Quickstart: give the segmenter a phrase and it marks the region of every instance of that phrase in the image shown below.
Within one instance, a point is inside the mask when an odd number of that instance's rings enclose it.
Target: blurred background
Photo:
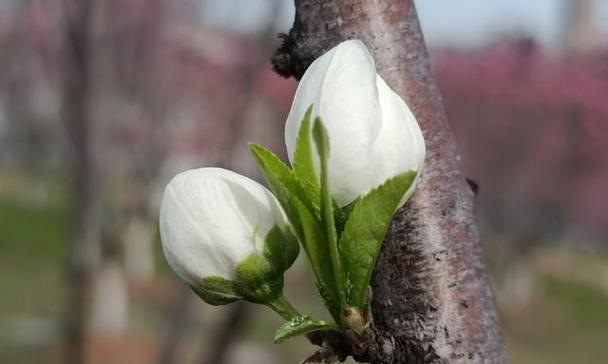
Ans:
[[[164,185],[175,172],[199,166],[224,166],[260,180],[246,141],[260,142],[284,157],[283,124],[297,83],[274,75],[268,60],[278,43],[276,33],[289,30],[295,12],[291,0],[0,0],[0,363],[165,364],[296,363],[313,349],[303,338],[274,346],[271,338],[281,319],[265,308],[242,304],[214,308],[197,299],[170,271],[161,252],[157,229],[158,200]],[[608,62],[608,0],[475,0],[463,1],[419,0],[417,4],[433,64],[468,177],[479,183],[478,217],[509,350],[514,363],[605,363],[608,355]],[[288,273],[287,296],[303,311],[323,316],[307,267],[299,261]]]

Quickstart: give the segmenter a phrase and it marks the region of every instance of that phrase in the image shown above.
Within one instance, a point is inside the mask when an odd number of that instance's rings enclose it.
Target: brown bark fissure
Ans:
[[[473,194],[459,168],[457,151],[447,120],[439,91],[431,72],[428,54],[412,0],[295,0],[296,17],[292,28],[272,60],[275,70],[284,77],[292,76],[299,79],[313,60],[341,41],[348,39],[362,39],[374,57],[378,71],[390,86],[404,98],[416,116],[426,140],[427,154],[424,169],[415,194],[397,214],[388,233],[372,279],[371,309],[374,317],[374,325],[362,344],[344,346],[340,339],[326,338],[341,356],[351,354],[360,362],[383,363],[506,363],[507,359],[501,338],[494,300],[487,276],[474,216]]]

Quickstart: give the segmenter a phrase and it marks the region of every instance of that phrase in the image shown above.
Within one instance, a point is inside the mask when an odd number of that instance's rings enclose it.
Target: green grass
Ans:
[[[32,205],[20,200],[3,196],[0,200],[0,262],[0,317],[18,311],[31,314],[46,314],[55,313],[55,299],[60,293],[62,286],[63,265],[67,252],[69,240],[68,219],[67,209],[62,205],[46,206]],[[44,293],[44,300],[34,293]]]
[[[39,341],[28,325],[43,325],[56,333],[59,329],[64,294],[63,269],[69,241],[68,216],[67,209],[60,204],[50,205],[41,205],[29,203],[16,197],[0,196],[0,273],[0,362],[23,363],[31,363],[38,362],[47,350],[44,345],[49,345],[48,341]],[[32,341],[23,339],[34,334]],[[23,332],[17,334],[14,330]]]
[[[19,200],[6,197],[0,197],[0,248],[4,255],[11,255],[25,259],[42,257],[51,259],[65,257],[69,241],[69,218],[67,208],[61,204],[43,206],[31,205]]]
[[[547,299],[558,306],[565,319],[572,325],[583,327],[587,330],[596,330],[608,335],[608,296],[604,293],[600,292],[592,287],[552,277],[545,278],[545,290]],[[599,280],[604,277],[598,277]]]
[[[593,364],[605,363],[608,354],[608,296],[594,288],[564,278],[542,277],[535,304],[521,312],[515,317],[504,317],[503,324],[510,353],[515,364],[555,364],[578,363]]]

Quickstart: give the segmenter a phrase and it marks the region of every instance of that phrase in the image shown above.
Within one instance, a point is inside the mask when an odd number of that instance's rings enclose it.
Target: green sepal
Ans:
[[[268,233],[265,239],[265,243],[263,253],[264,256],[277,271],[283,273],[293,264],[299,253],[299,244],[297,239],[288,227],[282,229],[278,226],[274,226]]]
[[[355,205],[346,223],[339,241],[340,250],[345,270],[348,274],[347,281],[350,288],[347,300],[349,305],[360,308],[366,307],[367,299],[367,291],[372,272],[386,233],[398,205],[416,177],[416,172],[410,171],[393,177],[360,199]]]
[[[314,320],[307,316],[299,316],[283,324],[280,328],[275,331],[274,342],[278,344],[290,338],[297,336],[306,334],[313,331],[322,330],[339,330],[339,328],[336,324],[322,320]]]
[[[313,105],[311,105],[307,110],[301,123],[297,138],[293,161],[293,172],[295,176],[304,188],[308,198],[314,205],[318,207],[320,203],[319,198],[320,198],[319,183],[315,170],[312,148],[310,129],[311,129],[311,118]]]
[[[237,292],[237,288],[234,282],[225,278],[217,276],[211,276],[203,279],[198,286],[191,286],[191,288],[202,300],[211,305],[224,305],[238,300],[244,298]]]
[[[235,283],[237,290],[245,300],[255,303],[263,304],[273,299],[282,293],[283,285],[283,272],[280,272],[271,265],[266,258],[254,252],[247,257],[237,265],[236,270]]]
[[[256,252],[252,253],[248,256],[236,266],[235,286],[238,293],[246,300],[256,303],[266,303],[275,299],[282,293],[283,285],[283,273],[293,264],[299,253],[299,245],[297,239],[288,227],[280,227],[276,224],[267,234],[264,243],[262,254]]]

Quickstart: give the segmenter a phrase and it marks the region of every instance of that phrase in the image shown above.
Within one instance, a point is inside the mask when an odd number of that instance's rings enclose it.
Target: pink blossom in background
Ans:
[[[449,117],[457,136],[459,146],[463,153],[467,175],[481,183],[481,213],[498,210],[515,201],[520,212],[530,219],[544,215],[557,215],[565,228],[588,229],[597,235],[606,236],[608,224],[608,53],[604,51],[585,56],[547,54],[528,40],[514,42],[502,42],[477,50],[437,50],[434,59],[434,70],[443,93]]]

